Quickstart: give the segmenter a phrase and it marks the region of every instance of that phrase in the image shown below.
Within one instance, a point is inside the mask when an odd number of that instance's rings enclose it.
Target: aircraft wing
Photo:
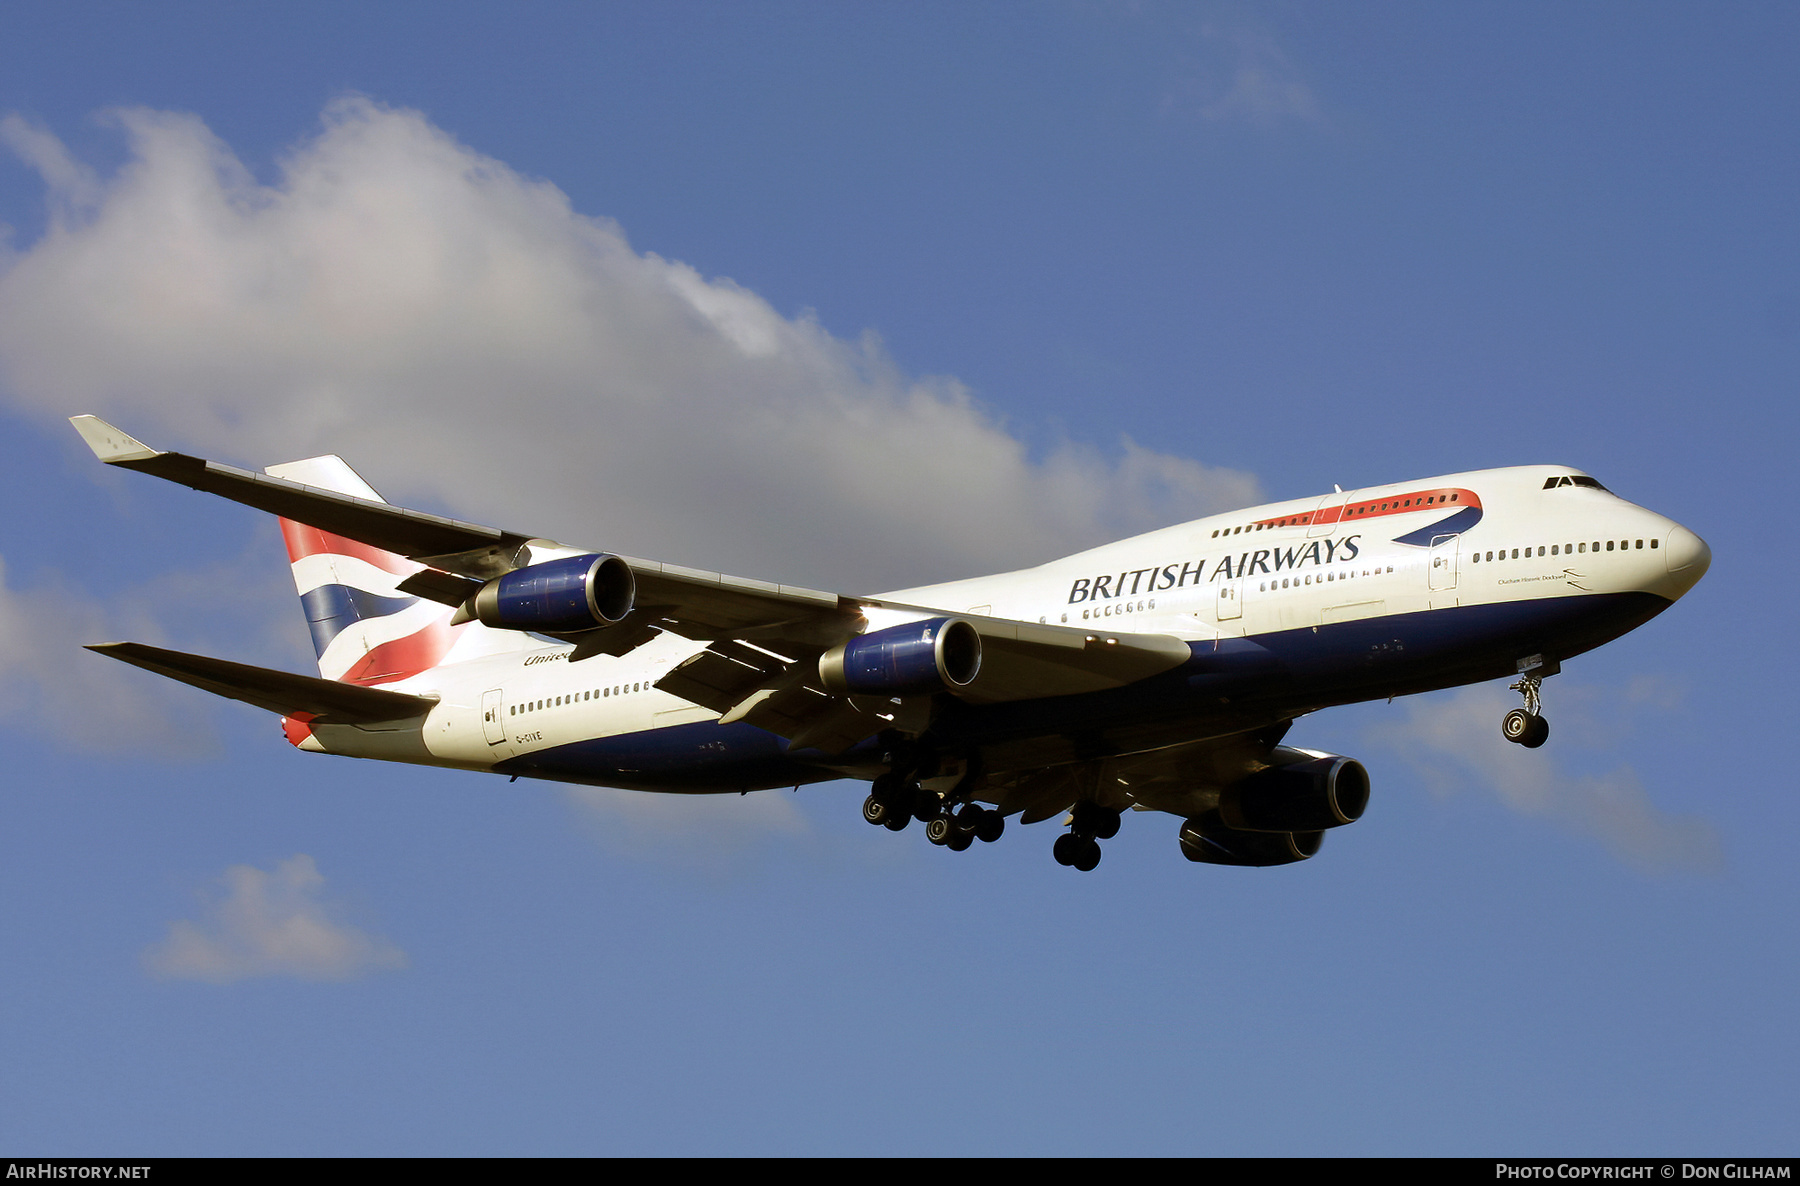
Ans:
[[[99,459],[108,464],[151,474],[411,559],[427,568],[400,586],[406,592],[455,606],[461,604],[485,581],[533,563],[532,551],[563,551],[551,541],[328,491],[283,478],[178,453],[155,450],[98,417],[81,414],[70,421]],[[712,639],[809,622],[823,612],[854,617],[856,609],[836,594],[736,577],[626,557],[638,585],[638,620],[665,619],[686,638]]]
[[[657,686],[734,720],[745,720],[788,738],[792,744],[835,752],[928,708],[928,697],[835,696],[820,679],[819,656],[865,630],[870,609],[921,617],[948,616],[969,623],[981,637],[981,679],[955,694],[978,703],[1076,694],[1117,687],[1172,669],[1189,659],[1189,645],[1175,636],[1104,632],[955,613],[766,582],[621,556],[631,569],[636,591],[631,612],[619,623],[557,636],[576,645],[571,661],[599,654],[622,655],[666,631],[713,644],[670,671]],[[154,450],[100,418],[83,414],[70,421],[100,460],[201,490],[408,558],[424,567],[398,585],[403,592],[463,608],[486,581],[573,550],[540,538],[402,508],[178,453]]]
[[[363,724],[411,719],[427,714],[437,701],[433,699],[259,667],[135,643],[121,642],[91,645],[85,648],[224,697],[238,700],[275,713],[323,723]]]
[[[323,490],[288,480],[178,453],[154,450],[97,417],[85,415],[71,418],[71,422],[99,459],[108,464],[142,472],[222,497],[419,561],[427,566],[473,579],[486,579],[513,570],[529,537]]]

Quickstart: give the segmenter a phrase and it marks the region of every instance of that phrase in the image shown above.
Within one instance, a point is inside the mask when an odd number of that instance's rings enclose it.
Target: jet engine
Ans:
[[[1190,861],[1220,865],[1263,867],[1287,864],[1307,859],[1316,854],[1322,845],[1323,832],[1253,832],[1233,829],[1218,823],[1215,812],[1186,820],[1179,834],[1181,851]]]
[[[1276,764],[1224,789],[1217,804],[1222,823],[1233,829],[1256,832],[1309,832],[1355,822],[1367,806],[1371,786],[1365,768],[1351,758],[1279,746],[1270,757]]]
[[[635,580],[629,564],[617,555],[588,554],[552,560],[524,567],[487,582],[464,606],[464,613],[491,627],[556,634],[582,632],[617,623],[631,612],[635,597]]]
[[[938,618],[890,627],[851,638],[826,652],[819,660],[820,678],[828,689],[838,694],[895,695],[925,694],[967,687],[978,675],[982,656],[981,638],[973,625],[960,619]]]
[[[1357,821],[1367,806],[1371,786],[1365,768],[1351,758],[1314,751],[1277,746],[1270,756],[1272,765],[1221,790],[1217,807],[1186,820],[1179,835],[1182,852],[1190,861],[1234,866],[1272,866],[1296,862],[1314,856],[1321,846],[1325,829]]]

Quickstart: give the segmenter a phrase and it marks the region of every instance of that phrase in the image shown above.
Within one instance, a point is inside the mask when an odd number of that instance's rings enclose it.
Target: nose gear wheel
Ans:
[[[1530,674],[1524,674],[1509,688],[1521,693],[1525,701],[1525,707],[1510,710],[1502,720],[1502,735],[1508,741],[1529,748],[1537,748],[1543,745],[1549,734],[1549,724],[1541,714],[1541,677]]]

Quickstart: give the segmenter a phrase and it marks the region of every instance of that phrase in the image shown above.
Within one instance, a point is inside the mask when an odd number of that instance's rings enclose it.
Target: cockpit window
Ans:
[[[1605,487],[1594,478],[1583,475],[1564,475],[1546,478],[1543,489],[1550,489],[1562,486],[1575,486],[1608,491]]]

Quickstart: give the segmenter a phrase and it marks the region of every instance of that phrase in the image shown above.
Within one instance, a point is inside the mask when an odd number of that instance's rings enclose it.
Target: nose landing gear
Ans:
[[[1547,669],[1540,659],[1532,664],[1542,675],[1530,670],[1523,670],[1518,681],[1508,687],[1512,690],[1519,691],[1525,699],[1525,706],[1508,711],[1502,720],[1502,735],[1508,741],[1529,748],[1538,748],[1544,744],[1549,734],[1549,722],[1540,714],[1542,676],[1555,673],[1558,668],[1552,664]]]

